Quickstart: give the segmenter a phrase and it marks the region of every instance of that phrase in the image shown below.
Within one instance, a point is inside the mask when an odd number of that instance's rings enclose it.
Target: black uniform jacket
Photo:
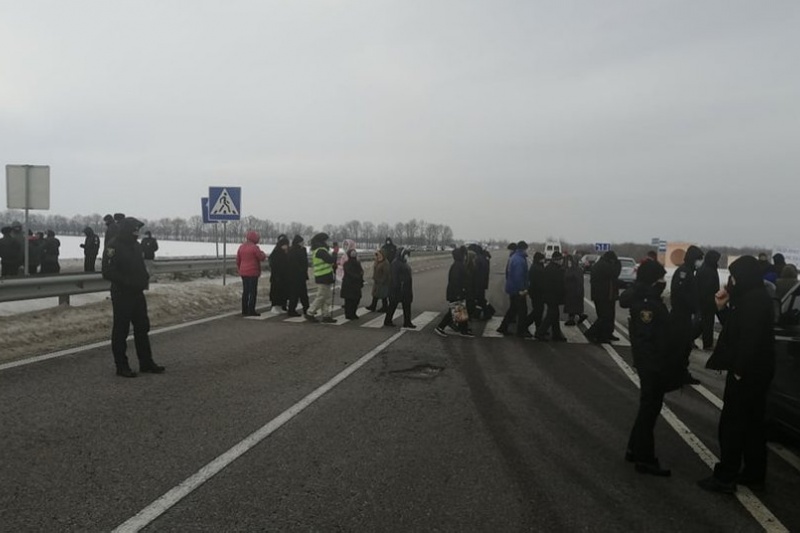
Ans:
[[[647,285],[637,282],[623,292],[619,299],[621,307],[629,309],[630,313],[630,335],[634,364],[640,372],[665,372],[671,347],[670,342],[670,327],[669,312],[661,297],[652,286]]]
[[[108,243],[102,259],[102,277],[112,282],[111,292],[131,293],[144,291],[148,287],[149,275],[145,265],[142,248],[138,241],[124,241],[117,237]]]

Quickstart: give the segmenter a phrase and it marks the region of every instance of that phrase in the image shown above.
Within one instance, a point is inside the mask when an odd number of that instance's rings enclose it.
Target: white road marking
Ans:
[[[418,327],[413,330],[408,330],[414,332],[419,332],[426,326],[438,317],[439,313],[430,311],[423,312],[412,320],[412,323]]]
[[[745,508],[767,532],[788,532],[788,530],[766,506],[747,487],[739,486],[735,496]],[[712,470],[718,459],[702,442],[665,404],[660,414],[667,422],[701,459]],[[604,343],[602,347],[636,386],[640,387],[639,378],[634,371],[610,345]]]
[[[204,466],[194,474],[170,490],[137,514],[116,528],[114,533],[126,533],[137,532],[146,527],[188,495],[269,436],[351,375],[401,337],[407,330],[401,330],[353,363],[326,383],[315,390],[301,400],[218,457]]]
[[[501,316],[494,316],[485,323],[485,326],[483,332],[481,336],[489,338],[500,338],[504,337],[504,335],[496,331],[502,323],[503,317]]]
[[[587,344],[590,342],[588,340],[578,327],[574,326],[565,326],[563,322],[561,324],[561,330],[564,335],[568,340],[569,343],[576,344]]]
[[[110,346],[111,342],[108,340],[60,351],[2,364],[0,364],[0,371],[60,357],[64,356],[71,355],[98,348]],[[233,311],[197,320],[160,328],[149,332],[150,336],[156,335],[197,325],[237,315],[241,315],[241,311]],[[133,340],[133,334],[127,337],[126,341]]]
[[[383,312],[380,316],[362,325],[361,327],[370,328],[379,328],[383,327],[386,316]],[[403,317],[403,313],[401,309],[397,309],[394,315],[393,323],[399,319]]]

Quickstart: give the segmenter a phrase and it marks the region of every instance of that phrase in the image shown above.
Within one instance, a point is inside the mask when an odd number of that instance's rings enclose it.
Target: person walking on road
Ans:
[[[715,465],[713,475],[698,482],[701,488],[715,492],[734,493],[738,483],[755,489],[763,487],[766,475],[767,457],[765,418],[767,393],[775,372],[774,306],[763,282],[763,273],[756,259],[746,255],[730,264],[730,280],[727,288],[719,290],[716,301],[722,326],[720,337],[712,355],[707,362],[706,368],[727,371],[722,411],[719,422],[720,461]]]
[[[527,318],[527,324],[529,328],[533,324],[537,329],[542,323],[544,312],[544,297],[545,287],[544,278],[545,276],[544,271],[545,267],[544,263],[545,257],[543,253],[537,251],[534,254],[528,276],[529,282],[529,295],[531,302],[531,310]]]
[[[307,288],[308,272],[308,254],[304,245],[304,238],[300,235],[295,235],[292,240],[292,244],[288,252],[288,275],[289,291],[288,316],[293,317],[297,317],[302,316],[297,311],[298,300],[301,303],[303,314],[306,314],[310,306]]]
[[[153,237],[150,231],[145,231],[145,237],[142,241],[142,247],[144,255],[144,260],[155,260],[155,254],[159,248],[157,239]]]
[[[394,314],[398,306],[401,305],[403,310],[403,328],[413,329],[417,327],[411,321],[411,304],[413,301],[413,294],[412,271],[408,263],[409,249],[402,247],[397,250],[397,255],[391,266],[391,285],[389,299],[389,305],[384,322],[384,327],[393,327],[393,322]]]
[[[705,256],[702,266],[698,269],[696,274],[698,295],[698,307],[701,325],[703,350],[708,351],[712,350],[714,339],[713,335],[717,309],[715,299],[716,294],[720,289],[720,280],[718,270],[718,264],[720,257],[720,253],[714,250],[710,250]]]
[[[671,282],[670,292],[671,310],[670,317],[673,323],[673,333],[676,337],[676,344],[685,361],[685,384],[698,384],[701,382],[689,373],[689,358],[694,345],[694,339],[698,337],[700,333],[698,314],[699,310],[699,296],[696,277],[696,271],[703,263],[703,253],[701,249],[693,245],[687,249],[683,263],[674,273]]]
[[[544,269],[545,284],[544,301],[547,308],[546,314],[541,326],[536,330],[535,339],[545,341],[550,339],[550,335],[553,341],[563,342],[567,340],[561,331],[560,324],[561,306],[565,300],[565,274],[562,265],[563,257],[560,252],[556,251],[552,254],[549,264]]]
[[[574,326],[581,323],[588,318],[584,311],[584,298],[585,294],[584,283],[584,274],[579,262],[574,255],[567,255],[565,258],[565,269],[564,274],[565,290],[564,312],[569,319],[565,322],[565,326]]]
[[[94,232],[92,228],[87,226],[83,231],[85,235],[85,240],[80,246],[84,252],[84,272],[95,272],[97,255],[98,255],[100,247],[100,237]]]
[[[259,234],[255,231],[247,231],[245,242],[240,245],[237,251],[237,256],[236,261],[238,272],[242,280],[242,316],[261,316],[256,310],[257,293],[259,277],[261,276],[262,264],[267,258],[266,254],[259,248],[258,244],[260,240]]]
[[[342,264],[343,276],[341,291],[341,295],[345,302],[344,306],[346,319],[351,320],[358,319],[357,313],[358,305],[362,296],[362,288],[364,284],[364,270],[359,261],[355,247],[346,250],[346,256],[347,260]]]
[[[505,336],[509,334],[508,328],[512,322],[516,322],[516,336],[523,338],[531,338],[532,334],[528,331],[527,318],[528,320],[526,298],[527,300],[529,279],[528,274],[527,251],[528,246],[525,241],[521,241],[515,246],[507,265],[505,291],[509,296],[509,307],[497,331]]]
[[[625,455],[626,461],[635,463],[635,469],[638,473],[664,477],[670,476],[672,471],[661,466],[655,454],[654,429],[662,407],[664,395],[667,391],[668,363],[671,348],[669,329],[669,312],[661,296],[666,286],[664,279],[666,271],[658,261],[646,261],[639,266],[634,284],[623,292],[619,304],[630,312],[630,337],[634,363],[640,382],[640,395],[638,412],[630,434]]]
[[[379,313],[386,313],[388,306],[388,299],[391,282],[391,267],[382,250],[377,250],[374,255],[373,274],[372,301],[370,305],[366,307],[369,311],[375,311]],[[378,310],[377,305],[380,300],[381,306]]]
[[[452,251],[453,262],[449,270],[446,292],[446,298],[449,304],[448,309],[445,313],[443,318],[435,329],[435,333],[443,337],[447,337],[446,328],[449,326],[454,326],[462,337],[474,337],[469,325],[469,315],[463,313],[466,309],[466,301],[468,294],[468,290],[467,286],[468,280],[465,261],[466,249],[460,246]],[[461,311],[463,320],[455,322],[454,312]],[[455,304],[463,305],[464,309],[457,310]]]
[[[308,321],[317,322],[316,314],[322,314],[322,323],[333,323],[332,312],[334,285],[335,280],[334,273],[334,267],[336,259],[330,252],[327,242],[330,237],[325,233],[319,233],[311,238],[312,258],[312,265],[317,292],[316,297],[305,316]]]
[[[136,377],[136,373],[130,368],[126,354],[128,334],[132,323],[134,334],[134,342],[139,363],[139,372],[159,374],[164,372],[165,368],[154,362],[149,337],[150,324],[144,292],[148,287],[149,275],[144,262],[141,246],[138,240],[138,232],[143,223],[133,217],[120,220],[118,234],[108,245],[104,253],[102,263],[102,276],[111,282],[111,293],[113,320],[111,344],[117,375],[129,378]]]
[[[288,311],[289,285],[289,258],[288,253],[289,245],[289,241],[286,235],[280,235],[272,252],[269,256],[270,276],[270,299],[272,308],[275,309],[279,308],[285,311]]]
[[[592,342],[601,343],[607,343],[620,340],[614,335],[615,323],[616,303],[619,294],[618,279],[621,272],[621,264],[615,252],[607,251],[592,266],[590,277],[591,298],[594,303],[597,315],[597,319],[586,333],[586,337]]]

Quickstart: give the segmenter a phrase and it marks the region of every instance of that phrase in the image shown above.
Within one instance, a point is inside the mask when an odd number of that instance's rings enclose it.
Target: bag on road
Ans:
[[[458,301],[450,302],[449,305],[453,320],[454,323],[459,324],[465,323],[469,321],[469,316],[465,300],[460,300]]]

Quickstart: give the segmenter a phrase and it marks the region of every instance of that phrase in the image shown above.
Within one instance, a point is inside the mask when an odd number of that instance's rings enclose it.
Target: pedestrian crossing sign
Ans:
[[[209,187],[208,207],[208,217],[210,221],[227,221],[240,220],[241,216],[241,187]]]

